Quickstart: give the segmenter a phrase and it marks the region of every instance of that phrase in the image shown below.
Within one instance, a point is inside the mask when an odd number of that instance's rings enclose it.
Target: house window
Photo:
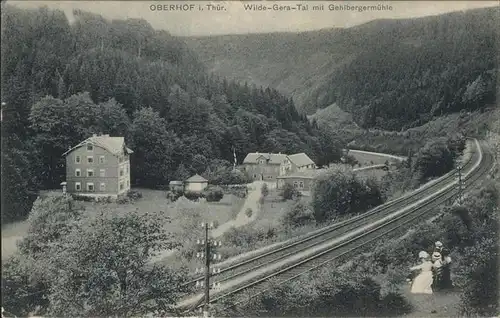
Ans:
[[[93,156],[87,156],[87,161],[90,165],[91,164],[95,161],[93,161]]]
[[[94,149],[92,144],[87,144],[87,151],[93,151],[93,149]]]
[[[105,177],[105,169],[100,169],[100,177]]]
[[[80,177],[81,175],[81,170],[79,169],[75,169],[75,175],[76,177]]]
[[[123,157],[119,157],[119,162],[122,163],[123,161]]]
[[[91,169],[87,169],[87,177],[93,177],[94,175],[94,171]]]
[[[258,176],[255,174],[254,173],[253,178],[256,178]]]
[[[126,182],[127,187],[129,187],[130,184],[128,179]]]
[[[105,156],[103,155],[102,154],[99,158],[99,162],[100,164],[104,164],[105,162]]]
[[[293,184],[294,188],[297,188],[298,186],[298,182],[295,181]]]
[[[81,183],[80,182],[76,182],[75,185],[75,190],[77,191],[81,191]]]
[[[106,187],[105,188],[105,183],[100,183],[100,191],[105,191]]]
[[[305,182],[301,181],[299,183],[299,188],[304,188],[304,183]]]
[[[129,173],[129,166],[127,165],[126,167],[126,171],[124,172]]]
[[[76,164],[80,164],[81,162],[81,158],[78,154],[76,157],[75,155],[75,162]]]
[[[87,191],[90,192],[94,192],[94,184],[92,183],[87,183]]]
[[[120,182],[120,190],[123,190],[124,188],[124,183],[122,182]]]
[[[124,174],[123,168],[120,168],[120,176],[123,176]]]

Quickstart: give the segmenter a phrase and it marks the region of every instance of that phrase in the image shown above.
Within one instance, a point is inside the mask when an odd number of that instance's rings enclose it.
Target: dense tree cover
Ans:
[[[37,200],[34,205],[29,220],[30,227],[27,235],[21,242],[20,251],[8,260],[3,268],[2,279],[2,305],[18,316],[24,316],[31,312],[39,315],[62,316],[127,316],[148,313],[163,315],[172,310],[172,306],[182,290],[182,284],[185,273],[180,270],[174,272],[166,267],[149,263],[152,256],[160,251],[177,246],[171,234],[167,233],[155,216],[145,214],[135,211],[118,214],[107,211],[94,215],[84,214],[76,202],[65,196],[56,196]]]
[[[224,309],[228,304],[216,304],[216,316],[229,317],[245,316],[250,317],[330,317],[334,316],[347,317],[381,317],[398,316],[409,312],[412,308],[403,297],[396,293],[381,294],[381,285],[371,277],[362,273],[350,273],[346,271],[340,271],[333,267],[326,267],[296,280],[281,284],[275,283],[265,292],[252,299],[234,306]]]
[[[377,127],[389,130],[398,130],[421,125],[429,121],[432,117],[462,110],[476,110],[494,102],[496,93],[498,20],[498,7],[446,15],[413,21],[403,20],[388,22],[379,36],[375,35],[375,27],[368,32],[380,41],[359,54],[351,62],[335,71],[330,77],[313,95],[317,99],[313,101],[321,108],[336,102],[342,109],[352,112],[358,123],[365,127]],[[330,88],[325,95],[324,88]]]
[[[399,163],[397,169],[382,177],[382,182],[381,187],[385,197],[394,197],[399,195],[406,191],[411,190],[428,181],[434,178],[442,176],[455,168],[457,164],[457,158],[463,154],[465,147],[465,138],[462,136],[452,136],[445,138],[435,138],[430,140],[416,153],[409,152],[407,159],[403,163]]]
[[[493,7],[448,13],[436,16],[410,19],[393,19],[379,20],[348,28],[327,29],[297,33],[283,33],[232,35],[192,38],[188,43],[200,53],[202,59],[222,75],[242,80],[250,77],[261,83],[265,83],[292,95],[300,109],[312,114],[319,108],[324,108],[335,103],[342,109],[351,113],[356,122],[366,127],[376,127],[393,130],[421,125],[436,116],[461,110],[483,108],[485,104],[494,101],[498,63],[498,39],[499,7]]]
[[[252,151],[289,153],[306,152],[320,165],[339,159],[340,144],[330,134],[311,125],[305,116],[298,113],[292,100],[272,89],[239,84],[209,75],[191,50],[178,38],[171,36],[168,32],[155,30],[146,21],[134,19],[107,21],[98,15],[80,11],[73,12],[75,21],[70,25],[63,11],[46,9],[26,10],[4,5],[2,12],[2,101],[6,103],[3,112],[2,133],[3,157],[2,174],[3,190],[18,189],[16,195],[9,193],[3,205],[17,210],[4,213],[10,218],[25,215],[31,202],[26,199],[35,189],[59,187],[59,183],[64,180],[64,161],[62,153],[93,133],[108,133],[112,136],[124,136],[135,153],[131,164],[133,184],[152,187],[168,184],[171,179],[184,179],[195,173],[204,173],[216,158],[233,162],[233,148],[240,163],[247,153]]]
[[[332,169],[318,176],[314,183],[312,194],[312,206],[314,218],[317,222],[323,222],[335,219],[338,216],[346,215],[356,213],[363,212],[375,206],[382,204],[384,199],[379,186],[375,180],[371,178],[362,179],[358,177],[351,171],[343,171],[339,169]]]

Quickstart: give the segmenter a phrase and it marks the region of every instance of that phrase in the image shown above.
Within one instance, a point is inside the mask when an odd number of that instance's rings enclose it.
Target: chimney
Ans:
[[[256,152],[256,154],[259,154],[259,152]]]
[[[97,137],[97,134],[94,133],[92,136],[93,137]]]
[[[281,155],[281,152],[277,153]]]

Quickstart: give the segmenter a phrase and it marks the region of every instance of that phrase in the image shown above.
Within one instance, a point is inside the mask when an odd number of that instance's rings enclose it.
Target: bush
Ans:
[[[379,313],[383,316],[395,315],[402,316],[412,311],[412,306],[405,297],[398,293],[394,292],[390,292],[381,299],[381,303],[379,309]]]
[[[219,187],[213,187],[204,192],[204,196],[208,202],[219,202],[223,197],[224,196],[223,189]]]
[[[116,202],[119,204],[127,204],[131,202],[130,198],[127,196],[122,196],[118,198]]]
[[[369,209],[383,203],[382,193],[376,181],[370,178],[366,179],[359,178],[351,171],[333,170],[321,175],[315,180],[312,198],[312,205],[314,213],[314,217],[317,222],[323,222],[333,219],[339,215],[345,215],[367,211]]]
[[[113,198],[110,196],[100,196],[102,197],[97,197],[92,200],[95,201],[99,203],[105,204],[113,202]]]
[[[342,158],[342,162],[351,166],[360,165],[361,165],[357,159],[352,155],[346,155]]]
[[[297,201],[285,214],[282,221],[283,225],[291,227],[297,227],[305,225],[314,221],[314,217],[313,212],[309,205],[302,201]]]
[[[463,261],[464,269],[461,274],[465,278],[462,283],[458,282],[463,289],[461,308],[462,313],[468,316],[475,316],[492,317],[498,314],[498,310],[499,306],[498,301],[499,297],[498,268],[499,264],[498,257],[497,241],[494,239],[480,241],[475,247],[466,249],[464,257],[468,262]]]
[[[413,170],[421,184],[434,177],[438,177],[443,175],[452,170],[454,166],[454,160],[457,154],[449,148],[448,140],[440,138],[428,142],[417,154],[413,168]],[[454,148],[459,149],[460,145],[455,145]]]
[[[237,197],[241,198],[245,198],[247,195],[248,189],[246,184],[242,185],[232,185],[228,186],[226,185],[222,185],[221,187],[226,194],[231,194]]]
[[[261,229],[257,229],[251,226],[242,226],[237,229],[233,227],[223,234],[222,242],[225,242],[224,247],[228,248],[232,246],[240,248],[253,247],[259,241],[264,239],[266,235]]]
[[[252,216],[253,212],[251,208],[247,208],[245,212],[246,216],[250,218]]]
[[[381,287],[374,279],[359,274],[347,272],[338,272],[329,268],[326,268],[317,273],[307,275],[300,279],[283,284],[276,284],[272,281],[268,292],[259,295],[250,302],[238,308],[240,312],[244,312],[250,316],[258,315],[287,317],[292,316],[296,317],[303,316],[356,316],[360,317],[373,316],[391,316],[408,313],[412,308],[404,297],[395,293],[390,293],[384,296],[381,293]]]
[[[207,178],[210,184],[219,185],[231,185],[244,184],[252,182],[252,180],[246,172],[238,170],[234,170],[232,166],[221,166],[217,167],[208,168],[202,175]]]
[[[201,192],[197,192],[189,191],[184,193],[184,197],[192,201],[196,201],[201,198],[204,198],[204,194]]]
[[[264,183],[261,188],[261,193],[263,197],[265,197],[269,195],[269,189],[267,184],[265,183]]]
[[[292,200],[297,198],[301,196],[301,193],[295,188],[290,184],[286,183],[285,183],[281,192],[281,195],[284,201],[288,200]]]
[[[169,190],[171,191],[167,191],[166,194],[167,199],[168,199],[172,202],[178,201],[176,200],[182,196],[183,196],[183,191],[181,190]]]
[[[143,197],[142,193],[136,190],[129,190],[127,193],[127,197],[131,199],[133,201],[135,201]]]
[[[72,194],[71,197],[75,200],[87,202],[95,202],[97,201],[95,197],[85,196],[84,195]]]

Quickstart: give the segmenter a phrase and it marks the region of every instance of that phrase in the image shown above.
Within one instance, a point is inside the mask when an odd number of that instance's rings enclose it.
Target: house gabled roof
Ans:
[[[244,164],[255,164],[260,157],[264,157],[264,158],[269,161],[266,163],[271,164],[281,164],[286,157],[286,154],[282,154],[280,153],[276,154],[272,153],[262,153],[254,152],[256,153],[251,153],[247,154],[247,155],[243,161]]]
[[[289,154],[288,159],[297,166],[300,167],[312,164],[313,165],[315,164],[313,160],[308,157],[307,154],[303,153],[299,153],[297,154],[290,155]]]
[[[126,147],[124,140],[124,137],[111,137],[108,135],[101,135],[99,136],[95,135],[88,138],[77,145],[71,148],[62,155],[66,155],[72,151],[85,145],[90,143],[94,145],[105,149],[114,155],[118,155],[124,152],[128,154],[134,153],[130,148]]]
[[[197,183],[208,182],[208,180],[197,174],[195,174],[195,175],[191,177],[184,181],[187,183]]]

